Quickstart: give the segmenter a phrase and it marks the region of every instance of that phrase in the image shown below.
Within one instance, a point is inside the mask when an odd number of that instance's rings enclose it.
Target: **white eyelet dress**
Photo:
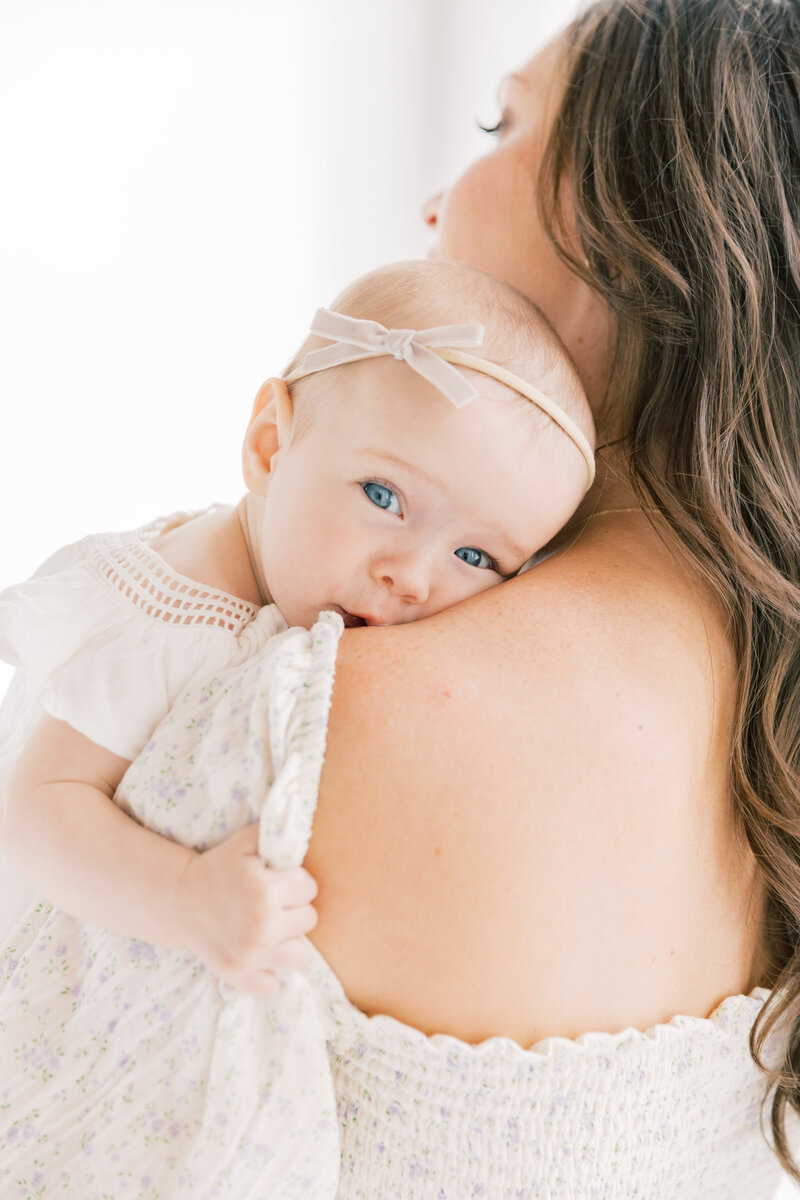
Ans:
[[[172,703],[191,680],[245,659],[269,638],[287,627],[275,605],[259,608],[175,572],[152,548],[153,539],[200,514],[178,513],[157,520],[135,531],[95,534],[62,548],[45,562],[29,580],[0,592],[0,659],[18,669],[0,708],[0,794],[11,766],[44,712],[67,722],[91,740],[124,758],[134,759]],[[5,861],[0,857],[0,934],[23,912],[33,894]]]
[[[644,1032],[589,1033],[575,1040],[551,1037],[526,1050],[500,1037],[473,1047],[449,1036],[428,1037],[386,1016],[367,1017],[350,1005],[335,975],[316,951],[305,971],[294,973],[278,997],[258,1001],[223,988],[189,955],[129,941],[75,921],[43,904],[34,905],[0,953],[0,1195],[158,1200],[188,1197],[216,1200],[573,1200],[769,1200],[779,1180],[778,1163],[758,1129],[765,1084],[748,1055],[748,1033],[768,993],[762,989],[725,1000],[708,1019],[682,1016]],[[117,800],[146,824],[192,845],[209,845],[258,815],[263,858],[275,866],[303,862],[313,822],[341,619],[325,613],[312,630],[292,629],[271,638],[247,659],[183,691],[123,780]]]

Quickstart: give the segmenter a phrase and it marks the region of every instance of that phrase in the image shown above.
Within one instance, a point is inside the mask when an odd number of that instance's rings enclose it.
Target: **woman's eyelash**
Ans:
[[[489,127],[485,126],[481,121],[476,121],[479,130],[487,134],[496,136],[502,133],[508,121],[503,117],[501,117],[494,126]]]

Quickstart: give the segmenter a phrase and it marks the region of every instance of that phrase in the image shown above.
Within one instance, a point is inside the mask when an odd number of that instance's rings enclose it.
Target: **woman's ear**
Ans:
[[[257,494],[265,494],[269,479],[274,469],[274,459],[281,447],[287,445],[290,439],[293,421],[293,404],[285,380],[272,378],[264,383],[257,393],[243,442],[242,457],[243,474],[248,490]]]

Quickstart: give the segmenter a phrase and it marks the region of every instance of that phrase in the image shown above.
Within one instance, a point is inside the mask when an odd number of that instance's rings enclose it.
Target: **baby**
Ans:
[[[396,624],[428,617],[510,577],[557,533],[574,511],[593,479],[592,421],[579,381],[555,336],[536,309],[516,291],[486,275],[457,264],[421,262],[384,267],[355,282],[315,318],[312,333],[282,378],[271,378],[259,391],[244,438],[243,467],[247,492],[238,506],[170,519],[134,533],[91,537],[55,554],[30,581],[0,595],[0,655],[19,669],[2,711],[3,757],[15,759],[3,800],[2,842],[6,853],[37,889],[63,911],[114,932],[163,946],[189,948],[217,977],[243,991],[265,994],[279,987],[278,973],[302,964],[314,918],[315,883],[302,868],[264,870],[254,824],[201,851],[147,830],[112,801],[118,784],[162,717],[191,682],[241,662],[289,625],[310,628],[324,609],[340,614],[346,627]]]
[[[383,268],[356,282],[314,320],[313,332],[283,378],[270,379],[259,392],[244,440],[245,496],[236,509],[218,508],[123,535],[92,537],[59,552],[29,582],[0,595],[0,653],[19,668],[2,713],[6,755],[16,756],[4,800],[3,844],[55,908],[38,899],[0,947],[0,1194],[234,1199],[335,1197],[339,1175],[339,1131],[328,1046],[337,1005],[347,1003],[304,936],[314,925],[315,883],[301,867],[313,817],[338,638],[343,626],[393,624],[428,617],[513,575],[568,520],[593,478],[592,427],[586,400],[558,341],[535,309],[515,291],[474,270],[446,263],[409,263]]]

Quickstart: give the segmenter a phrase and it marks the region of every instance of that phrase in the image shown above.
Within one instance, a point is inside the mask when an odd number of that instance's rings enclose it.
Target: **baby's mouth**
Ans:
[[[338,605],[331,605],[331,610],[338,612],[342,618],[345,628],[353,628],[366,626],[369,622],[363,617],[350,612]]]

